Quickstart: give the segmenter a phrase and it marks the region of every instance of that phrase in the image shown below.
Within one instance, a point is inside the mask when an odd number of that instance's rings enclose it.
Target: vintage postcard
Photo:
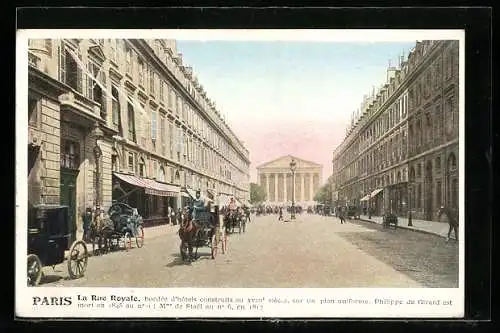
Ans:
[[[16,127],[16,316],[23,318],[232,318],[404,318],[461,318],[464,310],[464,30],[18,30],[17,38]]]

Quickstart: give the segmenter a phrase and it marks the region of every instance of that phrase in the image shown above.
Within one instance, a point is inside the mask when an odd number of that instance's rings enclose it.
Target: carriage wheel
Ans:
[[[212,235],[211,242],[211,253],[212,259],[216,259],[214,258],[217,256],[218,246],[218,240],[217,233],[215,233]]]
[[[71,279],[83,277],[87,266],[88,260],[88,251],[85,242],[80,240],[73,243],[70,249],[68,259],[68,272]]]
[[[144,243],[144,230],[143,226],[139,226],[138,229],[138,236],[136,236],[136,244],[138,248],[139,248],[143,247]]]
[[[40,259],[37,255],[33,254],[29,254],[27,258],[27,280],[28,286],[34,286],[38,285],[41,279],[43,271],[42,270],[42,264]]]
[[[132,247],[132,238],[131,233],[127,231],[124,236],[124,244],[125,248],[127,251],[131,249]]]

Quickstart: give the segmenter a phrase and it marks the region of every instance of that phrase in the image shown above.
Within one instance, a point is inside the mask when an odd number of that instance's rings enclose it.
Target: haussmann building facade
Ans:
[[[196,189],[200,189],[204,197],[233,196],[242,201],[249,201],[249,152],[225,122],[190,68],[182,63],[182,55],[177,53],[175,40],[163,39],[94,39],[42,39],[29,41],[28,152],[28,200],[30,204],[69,204],[72,227],[81,229],[81,216],[87,207],[95,207],[97,203],[106,210],[113,201],[123,201],[137,208],[147,223],[165,223],[168,206],[175,210],[185,205]]]
[[[334,196],[337,205],[353,204],[372,209],[372,214],[379,215],[389,212],[405,217],[411,209],[414,219],[435,220],[437,211],[442,204],[458,208],[459,94],[459,41],[418,41],[406,59],[401,59],[399,67],[389,67],[387,74],[387,81],[379,90],[364,98],[361,108],[353,118],[344,141],[334,150],[333,159]]]

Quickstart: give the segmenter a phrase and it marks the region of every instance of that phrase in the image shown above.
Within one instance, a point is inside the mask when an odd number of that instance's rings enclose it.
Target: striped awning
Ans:
[[[382,191],[383,191],[383,188],[378,188],[380,189],[376,189],[369,195],[372,197],[376,196],[378,194]]]
[[[196,199],[196,191],[192,189],[188,188],[186,188],[186,191],[192,199]],[[207,195],[204,195],[200,190],[200,198],[204,200],[206,202],[213,202],[212,198],[211,200]]]
[[[360,201],[368,201],[370,197],[370,194],[365,195],[362,199],[361,197]]]
[[[180,187],[173,185],[161,183],[151,179],[147,179],[130,175],[117,173],[113,173],[117,178],[130,184],[139,187],[144,188],[146,194],[158,196],[174,197],[178,195],[180,191]]]

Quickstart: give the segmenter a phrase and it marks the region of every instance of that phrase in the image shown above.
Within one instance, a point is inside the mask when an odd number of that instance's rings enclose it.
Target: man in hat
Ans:
[[[205,211],[205,203],[201,196],[200,190],[197,190],[195,195],[195,199],[192,206],[193,207],[192,212],[192,218],[196,220],[199,216],[200,214],[198,213]]]

